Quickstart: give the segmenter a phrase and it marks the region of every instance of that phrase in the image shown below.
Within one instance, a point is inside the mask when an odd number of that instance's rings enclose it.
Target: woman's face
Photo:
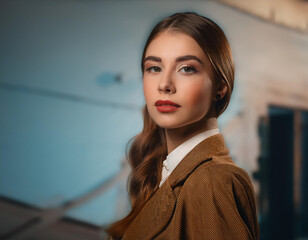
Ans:
[[[204,120],[204,118],[210,109],[213,101],[213,75],[210,63],[203,51],[194,39],[182,33],[168,32],[162,32],[151,42],[146,51],[144,62],[143,87],[145,99],[150,116],[161,128],[172,129],[181,127]]]

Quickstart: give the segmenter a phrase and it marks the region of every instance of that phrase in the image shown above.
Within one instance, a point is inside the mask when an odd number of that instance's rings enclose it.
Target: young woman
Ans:
[[[259,234],[253,188],[247,173],[232,162],[222,136],[218,131],[217,119],[227,107],[233,90],[234,66],[228,42],[222,30],[211,20],[195,13],[178,13],[164,19],[155,26],[146,43],[142,58],[143,86],[146,105],[144,109],[144,127],[141,133],[135,137],[130,148],[128,157],[132,170],[129,180],[129,191],[132,207],[130,213],[123,219],[111,225],[107,231],[112,239],[258,239]]]

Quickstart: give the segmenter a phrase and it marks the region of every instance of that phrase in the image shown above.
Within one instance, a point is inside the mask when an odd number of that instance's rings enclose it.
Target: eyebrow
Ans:
[[[200,63],[201,64],[203,64],[203,62],[197,57],[193,55],[184,55],[186,56],[181,56],[176,58],[176,62],[180,62],[190,60],[194,60]],[[145,62],[149,60],[151,60],[157,62],[162,62],[162,59],[159,57],[153,56],[149,56],[145,58],[144,61]]]
[[[157,62],[162,62],[161,58],[153,56],[149,56],[145,58],[144,61],[145,62],[149,60],[151,60]]]
[[[176,62],[180,62],[190,60],[194,60],[200,63],[201,64],[203,64],[203,62],[197,57],[193,55],[186,55],[184,56],[183,56],[176,58]]]

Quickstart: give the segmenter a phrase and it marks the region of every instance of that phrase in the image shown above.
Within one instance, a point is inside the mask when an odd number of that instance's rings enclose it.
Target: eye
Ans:
[[[152,66],[145,69],[147,70],[145,71],[155,73],[157,72],[161,72],[161,68],[157,66]]]
[[[185,73],[193,73],[197,72],[196,69],[192,66],[185,66],[183,67],[179,70]]]

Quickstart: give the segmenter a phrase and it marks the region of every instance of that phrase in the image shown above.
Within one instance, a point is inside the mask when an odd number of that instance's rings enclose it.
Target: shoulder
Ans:
[[[197,167],[190,175],[187,180],[188,182],[193,181],[197,181],[202,183],[215,182],[219,181],[220,182],[227,183],[236,179],[245,184],[245,182],[251,184],[249,176],[245,170],[241,168],[237,165],[231,160],[230,156],[226,155],[227,156],[215,156],[209,161],[205,162]]]
[[[211,161],[206,162],[198,166],[190,175],[186,180],[181,190],[189,194],[198,192],[202,194],[197,194],[196,197],[200,197],[205,196],[201,193],[203,193],[207,195],[212,194],[233,198],[242,198],[242,196],[249,200],[253,201],[254,195],[254,190],[249,176],[246,171],[235,164],[231,160],[230,156],[220,156],[216,157],[213,157]]]

